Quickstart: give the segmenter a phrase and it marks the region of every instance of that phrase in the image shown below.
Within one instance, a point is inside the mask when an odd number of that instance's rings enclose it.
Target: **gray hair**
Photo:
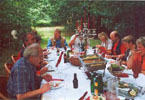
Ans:
[[[39,49],[41,49],[40,45],[37,43],[32,43],[31,45],[25,48],[23,56],[27,58],[29,58],[31,56],[38,56],[39,54]]]
[[[141,43],[145,48],[145,36],[143,37],[141,37],[136,40],[136,44],[137,44]]]

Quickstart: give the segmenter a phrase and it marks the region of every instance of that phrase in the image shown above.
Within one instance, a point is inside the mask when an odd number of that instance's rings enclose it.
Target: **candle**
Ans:
[[[78,21],[76,21],[76,28],[78,28]]]
[[[88,29],[90,29],[90,17],[88,13]]]
[[[95,16],[93,16],[93,29],[95,29]]]
[[[85,8],[84,19],[84,23],[86,23],[86,10]]]
[[[81,31],[83,27],[83,17],[81,17]]]

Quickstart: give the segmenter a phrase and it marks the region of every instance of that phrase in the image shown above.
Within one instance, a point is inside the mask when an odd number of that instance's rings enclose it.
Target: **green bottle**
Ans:
[[[101,73],[98,77],[98,87],[99,85],[98,90],[99,94],[102,94],[103,92],[103,82]]]
[[[103,93],[103,87],[102,74],[101,76],[100,74],[95,77],[94,87],[94,91],[96,95],[99,95]]]
[[[92,72],[90,72],[91,76],[91,85],[90,83],[91,87],[90,85],[91,89],[91,94],[94,94],[94,73]]]

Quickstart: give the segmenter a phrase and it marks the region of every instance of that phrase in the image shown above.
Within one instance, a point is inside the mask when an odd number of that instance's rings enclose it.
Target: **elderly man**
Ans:
[[[25,48],[24,53],[24,57],[21,57],[12,68],[11,71],[10,77],[9,78],[7,86],[9,97],[12,99],[24,99],[28,98],[31,99],[35,99],[40,96],[39,95],[44,93],[50,90],[50,85],[48,83],[44,84],[40,89],[40,85],[41,77],[36,76],[36,66],[42,65],[41,64],[43,60],[43,55],[42,50],[39,44],[35,43],[34,43],[29,46]],[[48,81],[52,79],[51,75],[45,74],[46,75],[41,75]]]
[[[50,40],[49,38],[47,48],[52,47],[61,48],[67,46],[68,46],[68,45],[64,37],[61,36],[61,31],[58,29],[56,29],[54,33],[54,35]]]
[[[112,58],[113,57],[113,58],[116,58],[116,57],[121,57],[121,56],[124,56],[126,49],[120,38],[118,31],[113,31],[110,33],[110,37],[113,43],[113,45],[111,50],[111,55],[108,55],[107,58]],[[112,56],[111,56],[112,55]]]

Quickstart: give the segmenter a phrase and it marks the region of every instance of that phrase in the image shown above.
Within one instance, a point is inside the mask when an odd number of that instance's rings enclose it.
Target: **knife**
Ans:
[[[51,79],[51,81],[65,81],[62,79]]]
[[[87,94],[88,93],[87,90],[79,100],[84,100],[84,98]]]
[[[54,70],[49,70],[46,72],[52,72],[56,70]]]

